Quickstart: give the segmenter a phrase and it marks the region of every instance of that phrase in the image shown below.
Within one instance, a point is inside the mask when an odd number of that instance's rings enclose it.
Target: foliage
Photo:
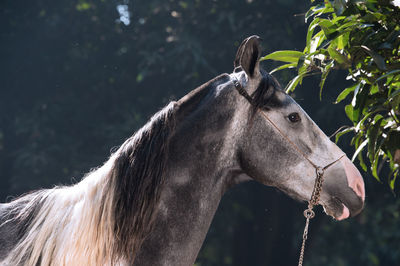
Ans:
[[[384,163],[388,162],[391,170],[387,182],[394,191],[396,178],[399,174],[400,154],[400,20],[400,9],[390,1],[364,0],[353,1],[339,0],[329,1],[325,1],[311,7],[305,15],[306,22],[311,19],[306,36],[306,45],[303,52],[293,51],[278,51],[261,58],[285,62],[285,64],[278,67],[274,71],[295,67],[297,74],[288,84],[286,90],[291,93],[302,81],[304,77],[321,73],[320,85],[320,96],[329,73],[334,69],[345,69],[348,73],[347,79],[352,80],[353,84],[340,92],[336,99],[336,103],[352,98],[351,103],[345,106],[345,111],[353,126],[341,130],[336,136],[336,141],[342,135],[349,132],[356,133],[350,143],[355,146],[354,160],[356,156],[365,172],[368,166],[364,161],[362,150],[366,150],[370,165],[371,174],[380,181],[379,173]]]

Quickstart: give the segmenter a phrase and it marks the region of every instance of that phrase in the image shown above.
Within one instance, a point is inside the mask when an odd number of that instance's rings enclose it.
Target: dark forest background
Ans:
[[[145,123],[148,118],[172,99],[177,99],[218,74],[232,71],[234,55],[242,39],[254,34],[262,37],[265,54],[275,50],[292,49],[303,50],[307,25],[304,21],[304,15],[310,4],[308,0],[222,0],[218,1],[182,0],[37,0],[33,1],[3,0],[0,4],[0,198],[3,202],[30,190],[77,182],[92,168],[102,164],[109,155],[112,148],[119,145]],[[305,205],[294,201],[276,190],[250,181],[232,189],[223,198],[196,263],[198,266],[237,265],[296,265],[304,220],[302,213]],[[400,200],[391,192],[386,184],[381,184],[365,173],[367,197],[365,210],[357,217],[339,223],[322,214],[320,209],[312,224],[305,260],[307,265],[400,265]],[[293,96],[328,135],[347,122],[342,105],[332,105],[335,98],[346,84],[342,73],[332,73],[329,79],[321,102],[318,95],[318,79],[305,81]],[[349,144],[349,138],[342,138],[339,144],[351,157],[353,151]],[[283,72],[276,76],[284,86],[293,73]],[[274,67],[271,62],[263,62],[266,71]]]

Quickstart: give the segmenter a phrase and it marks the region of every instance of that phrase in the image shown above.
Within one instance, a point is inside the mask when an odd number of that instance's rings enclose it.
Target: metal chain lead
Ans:
[[[310,218],[307,218],[306,221],[306,223],[303,234],[303,239],[300,254],[298,265],[298,266],[302,266],[303,264],[304,255],[305,245],[307,238],[308,233],[308,229]]]
[[[316,169],[316,178],[311,198],[308,204],[308,207],[303,213],[306,219],[306,222],[303,234],[303,238],[300,253],[298,264],[298,266],[302,266],[303,264],[304,254],[305,250],[305,246],[308,235],[308,230],[309,224],[311,219],[315,217],[315,214],[313,210],[313,207],[318,204],[322,190],[323,176],[324,172],[324,168],[318,167]]]

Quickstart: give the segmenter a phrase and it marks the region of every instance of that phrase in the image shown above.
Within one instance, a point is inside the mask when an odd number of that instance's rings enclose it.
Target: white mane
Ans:
[[[101,167],[91,172],[78,184],[68,187],[58,187],[46,190],[44,196],[34,202],[41,204],[40,210],[29,225],[24,236],[0,265],[18,265],[22,264],[32,266],[39,265],[55,265],[59,266],[68,265],[111,265],[113,261],[109,252],[114,244],[113,229],[113,221],[111,214],[112,193],[105,193],[109,188],[111,170],[115,159],[115,154]],[[18,216],[14,219],[6,221],[12,222],[29,214],[33,203],[26,205],[18,211]],[[24,197],[14,202],[22,201]]]

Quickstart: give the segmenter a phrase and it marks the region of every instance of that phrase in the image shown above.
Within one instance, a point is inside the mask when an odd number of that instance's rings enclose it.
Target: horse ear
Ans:
[[[239,47],[235,58],[234,65],[235,69],[241,66],[242,68],[250,78],[253,78],[255,74],[259,73],[259,60],[261,47],[260,46],[260,42],[261,40],[259,36],[254,35],[247,38],[243,41]]]

